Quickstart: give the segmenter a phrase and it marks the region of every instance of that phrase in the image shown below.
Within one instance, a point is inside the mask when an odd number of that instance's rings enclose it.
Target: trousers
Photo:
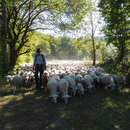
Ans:
[[[35,79],[36,87],[39,87],[39,89],[42,85],[43,80],[44,66],[43,64],[36,64],[35,67]]]

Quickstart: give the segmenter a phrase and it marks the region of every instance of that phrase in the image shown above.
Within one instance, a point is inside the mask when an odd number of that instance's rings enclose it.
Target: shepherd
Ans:
[[[42,85],[43,77],[44,70],[46,70],[46,61],[45,56],[41,53],[41,49],[39,47],[36,51],[36,54],[34,58],[33,69],[34,71],[35,69],[35,79],[36,87],[34,88],[39,89],[40,89]],[[38,74],[39,75],[40,73],[40,80],[39,78]]]

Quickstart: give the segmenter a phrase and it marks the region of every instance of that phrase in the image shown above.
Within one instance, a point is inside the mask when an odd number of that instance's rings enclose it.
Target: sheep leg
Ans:
[[[16,86],[11,86],[14,88],[12,89],[13,91],[14,96],[16,93]]]

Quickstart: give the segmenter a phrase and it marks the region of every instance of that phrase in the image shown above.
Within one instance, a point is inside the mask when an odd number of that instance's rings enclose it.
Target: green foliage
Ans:
[[[130,64],[130,57],[128,56],[127,56],[123,58],[122,62],[119,63],[121,64],[116,64],[115,62],[107,65],[104,67],[105,70],[110,73],[114,73],[114,74],[127,76],[127,78],[130,78],[129,76],[130,74],[130,66],[129,68]]]
[[[1,40],[0,42],[0,75],[2,72],[2,58],[1,45]]]
[[[29,38],[27,43],[20,52],[20,53],[24,53],[25,48],[26,50],[29,45],[31,49],[29,53],[22,55],[18,58],[17,63],[32,62],[33,60],[34,55],[37,48],[41,48],[41,49],[45,56],[49,59],[62,59],[87,60],[91,60],[92,58],[92,51],[91,53],[92,48],[91,39],[89,38],[72,38],[64,36],[62,37],[56,38],[52,36],[46,35],[35,31],[28,34]],[[102,62],[105,58],[112,57],[115,55],[116,51],[115,52],[114,46],[110,45],[106,45],[105,41],[100,40],[96,40],[95,43],[96,43],[97,57],[97,61],[101,60],[100,61]]]
[[[117,48],[111,44],[108,45],[105,41],[98,41],[96,45],[97,51],[97,58],[100,62],[104,62],[103,61],[108,58],[114,59],[115,58],[117,54],[116,55],[117,50],[116,52]]]
[[[69,28],[70,29],[75,29],[76,25],[78,25],[85,16],[90,10],[92,5],[90,4],[92,4],[90,0],[66,0],[65,4],[66,6],[66,10],[63,12],[65,12],[65,16],[67,16],[67,19],[70,19],[68,23],[66,25],[66,22],[61,23],[60,25],[63,25],[63,29]]]
[[[29,33],[28,32],[29,38],[27,44],[26,42],[26,46],[25,46],[21,49],[20,53],[23,53],[25,49],[26,50],[29,46],[30,48],[30,52],[26,54],[22,55],[18,57],[17,64],[20,63],[28,62],[27,63],[34,61],[33,60],[33,58],[37,48],[41,48],[42,52],[46,55],[50,54],[51,52],[50,53],[51,49],[50,51],[50,45],[49,43],[50,37],[41,33],[34,31]]]
[[[101,0],[99,6],[102,14],[105,20],[106,24],[105,29],[104,27],[104,32],[106,36],[106,38],[109,44],[111,43],[115,46],[117,47],[118,51],[117,61],[118,63],[122,61],[123,59],[127,54],[130,47],[128,49],[130,34],[130,30],[129,32],[130,24],[130,20],[129,18],[130,14],[129,12],[130,8],[129,4],[129,0]]]
[[[67,37],[63,36],[65,37],[60,37],[58,41],[57,52],[58,54],[59,52],[59,58],[62,59],[62,58],[65,59],[72,59],[76,54],[76,49],[74,45],[72,43],[71,38]]]
[[[117,73],[121,75],[128,75],[129,71],[130,61],[128,60],[130,48],[130,39],[129,41],[130,35],[130,29],[129,31],[130,25],[130,11],[129,13],[130,8],[129,4],[129,0],[101,0],[99,6],[102,14],[106,23],[106,25],[103,30],[106,36],[107,42],[108,44],[112,44],[116,47],[115,56],[114,55],[113,58],[115,57],[115,59],[114,63],[105,67],[110,71],[108,72]]]
[[[90,5],[90,1],[88,0],[79,0],[71,1],[65,0],[67,1],[61,0],[38,0],[34,1],[28,0],[5,0],[6,7],[7,15],[6,13],[7,19],[6,23],[7,21],[7,41],[10,50],[7,52],[10,52],[9,57],[9,63],[10,69],[13,69],[14,65],[19,61],[18,57],[29,52],[30,50],[30,45],[28,45],[28,41],[29,33],[30,32],[34,30],[41,29],[45,30],[46,29],[51,29],[55,27],[56,27],[62,30],[71,29],[73,29],[83,18],[85,14],[89,11]],[[51,53],[50,46],[47,40],[40,38],[41,41],[37,41],[42,43],[36,47],[41,47],[47,55]],[[29,62],[30,60],[31,59],[26,60]]]

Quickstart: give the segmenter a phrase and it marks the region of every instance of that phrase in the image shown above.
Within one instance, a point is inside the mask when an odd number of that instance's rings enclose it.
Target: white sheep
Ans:
[[[113,78],[111,78],[113,77],[109,75],[105,75],[101,77],[100,78],[100,82],[103,87],[105,87],[105,89],[108,93],[109,89],[110,87],[112,91],[113,91],[116,85],[114,82]]]
[[[91,76],[89,75],[85,75],[84,78],[84,83],[87,91],[88,89],[89,92],[92,91],[93,88],[95,91],[95,88],[93,80]]]
[[[5,76],[7,82],[10,83],[12,82],[13,77],[10,75],[6,75],[8,76]]]
[[[17,93],[16,92],[17,87],[23,87],[23,77],[19,75],[13,75],[12,78],[12,82],[13,94]]]
[[[14,95],[14,89],[12,84],[13,76],[12,75],[8,75],[6,76],[5,76],[7,83],[9,83],[10,86],[13,92]]]
[[[74,79],[68,75],[69,76],[64,76],[63,79],[64,79],[68,82],[69,86],[69,87],[72,91],[73,92],[70,91],[71,96],[72,94],[75,95],[77,88],[76,87],[76,83]]]
[[[95,73],[95,71],[89,71],[88,73],[93,79],[93,80],[95,87],[97,87],[99,83],[99,75],[98,77]]]
[[[76,84],[81,83],[83,79],[83,76],[81,74],[77,74],[76,76],[75,74],[76,80]]]
[[[64,99],[65,103],[68,103],[68,99],[70,96],[68,94],[68,90],[69,86],[68,82],[64,79],[60,79],[58,83],[58,84],[60,91],[61,94],[63,99]]]
[[[125,76],[121,76],[114,74],[110,74],[110,77],[111,75],[113,79],[115,84],[115,90],[119,90],[117,89],[121,88],[121,84],[125,82]]]
[[[80,96],[81,98],[81,95],[84,95],[85,90],[82,84],[80,83],[78,83],[77,86],[76,86]]]
[[[52,77],[51,79],[50,77],[47,83],[47,88],[49,89],[50,93],[50,97],[52,97],[52,102],[57,103],[57,97],[59,97],[58,94],[58,90],[57,92],[58,87],[58,83],[56,79]]]

